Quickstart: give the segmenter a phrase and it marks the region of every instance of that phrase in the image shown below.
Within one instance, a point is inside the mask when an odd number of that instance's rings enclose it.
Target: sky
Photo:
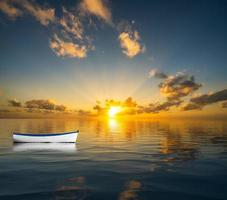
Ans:
[[[227,102],[227,59],[227,28],[226,24],[227,18],[227,2],[223,0],[210,1],[194,0],[153,0],[149,1],[141,0],[126,0],[122,1],[112,0],[66,0],[62,1],[32,0],[0,0],[0,104],[15,106],[12,101],[24,103],[33,100],[48,100],[57,104],[63,105],[71,109],[91,109],[98,103],[95,101],[103,102],[107,99],[124,102],[129,96],[137,103],[137,112],[154,113],[178,108],[184,111],[209,109],[209,106],[213,106],[222,112],[226,112]]]

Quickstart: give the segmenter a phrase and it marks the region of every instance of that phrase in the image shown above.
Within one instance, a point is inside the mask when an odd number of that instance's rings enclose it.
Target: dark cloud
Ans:
[[[133,100],[132,97],[128,97],[123,103],[123,106],[133,108],[131,107],[136,107],[137,105],[136,101]]]
[[[184,111],[192,110],[196,110],[196,109],[200,110],[203,108],[201,106],[195,103],[190,102],[189,101],[186,105],[182,106],[181,110]]]
[[[205,106],[211,104],[227,100],[227,89],[226,89],[210,94],[204,94],[200,96],[192,98],[191,98],[189,103],[184,107],[181,109],[186,110],[201,109]],[[225,101],[223,104],[223,107],[225,107],[226,103]]]
[[[26,102],[25,103],[25,107],[31,109],[37,109],[35,110],[42,109],[47,110],[52,111],[50,110],[54,111],[65,112],[67,109],[67,107],[63,105],[59,105],[55,104],[56,103],[50,100],[40,99],[38,100],[30,100]]]
[[[168,78],[164,79],[164,80],[159,86],[161,94],[167,98],[169,100],[178,100],[183,97],[185,97],[197,90],[203,85],[200,84],[195,82],[194,76],[189,76],[183,73],[178,73],[174,76],[168,76]]]
[[[25,106],[28,108],[34,108],[41,109],[54,110],[55,106],[55,105],[52,101],[48,100],[31,100],[26,102],[25,101]]]
[[[16,107],[22,107],[22,103],[15,99],[10,99],[12,100],[8,100],[8,104],[11,106]]]
[[[159,84],[160,92],[160,93],[168,99],[168,101],[176,100],[180,100],[182,98],[187,96],[191,94],[195,91],[199,89],[202,85],[198,83],[195,82],[195,80],[194,76],[190,76],[182,72],[179,72],[175,75],[168,75],[165,73],[161,72],[156,69],[152,69],[149,73],[150,78],[151,77],[154,77],[159,79],[163,79],[163,81]]]
[[[163,103],[150,104],[149,106],[145,107],[141,107],[140,112],[157,113],[161,111],[166,111],[175,106],[177,107],[183,103],[183,98],[191,94],[202,86],[201,84],[195,82],[195,80],[194,76],[190,76],[182,72],[179,72],[175,75],[167,75],[166,73],[158,71],[157,69],[152,69],[149,73],[149,77],[154,77],[159,79],[163,79],[161,83],[159,84],[160,92],[163,96],[167,98],[167,101]],[[193,106],[195,107],[196,106],[191,104],[184,108],[187,109],[191,109],[189,108]]]
[[[80,110],[77,111],[78,115],[83,116],[90,116],[93,114],[89,111],[80,109]]]
[[[215,93],[209,94],[205,94],[198,97],[193,98],[190,100],[191,102],[203,105],[205,105],[218,102],[220,101],[224,101],[227,100],[227,89],[226,89],[219,91]]]
[[[138,113],[158,113],[162,111],[168,111],[171,107],[178,106],[183,102],[181,101],[167,101],[163,103],[149,104],[150,105],[145,107],[141,106],[140,106],[138,110]]]
[[[67,107],[63,105],[55,105],[55,110],[63,112],[66,111]]]

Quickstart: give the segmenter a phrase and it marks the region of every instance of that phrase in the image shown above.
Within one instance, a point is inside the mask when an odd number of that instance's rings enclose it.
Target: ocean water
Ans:
[[[109,119],[104,120],[72,119],[0,119],[0,199],[35,199],[39,200],[48,199],[68,199],[133,200],[138,199],[156,200],[163,199],[196,200],[227,199],[227,121],[223,120],[131,120]],[[76,129],[80,130],[77,144],[12,144],[12,131],[16,131],[37,133],[70,131]]]

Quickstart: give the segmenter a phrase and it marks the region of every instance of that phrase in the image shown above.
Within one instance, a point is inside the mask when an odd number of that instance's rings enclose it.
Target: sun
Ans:
[[[109,108],[108,115],[109,117],[113,117],[117,115],[116,114],[120,113],[122,111],[122,107],[120,106],[112,106]]]

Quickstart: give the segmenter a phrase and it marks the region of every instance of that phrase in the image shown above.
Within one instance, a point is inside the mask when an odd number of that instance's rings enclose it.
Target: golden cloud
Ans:
[[[125,31],[121,33],[120,32],[119,39],[122,50],[124,54],[131,58],[139,54],[139,53],[143,53],[145,50],[145,49],[139,42],[140,39],[139,34],[137,31],[131,32],[132,31],[127,32]]]
[[[23,12],[26,12],[33,16],[43,25],[47,25],[55,20],[55,9],[42,7],[40,6],[36,3],[32,1],[22,0],[2,0],[4,1],[0,2],[0,10],[10,17],[12,18],[16,18],[18,16],[23,14]]]
[[[82,12],[94,15],[102,19],[106,22],[110,24],[112,23],[112,17],[110,9],[109,9],[104,1],[105,0],[83,0],[80,5],[80,9]]]
[[[59,56],[66,56],[70,57],[85,58],[87,56],[87,52],[89,47],[85,45],[82,45],[76,44],[72,42],[68,42],[61,39],[55,34],[53,38],[51,39],[50,44],[50,48]]]
[[[29,1],[24,0],[26,1],[20,1],[22,2],[21,6],[30,14],[36,18],[42,25],[47,25],[50,23],[48,22],[53,22],[55,19],[55,9],[49,8],[43,8],[41,7],[37,4],[33,2],[33,3]]]
[[[123,115],[124,114],[135,114],[136,112],[137,106],[137,102],[131,97],[129,97],[123,101],[119,101],[112,99],[106,99],[103,106],[102,107],[101,102],[97,101],[95,106],[92,108],[97,111],[97,114],[106,114],[111,106],[119,106],[123,108],[123,109],[119,114]]]
[[[2,0],[0,3],[0,10],[3,12],[9,17],[13,19],[23,14],[21,10],[15,7],[15,5],[9,3],[12,1],[6,0]]]

